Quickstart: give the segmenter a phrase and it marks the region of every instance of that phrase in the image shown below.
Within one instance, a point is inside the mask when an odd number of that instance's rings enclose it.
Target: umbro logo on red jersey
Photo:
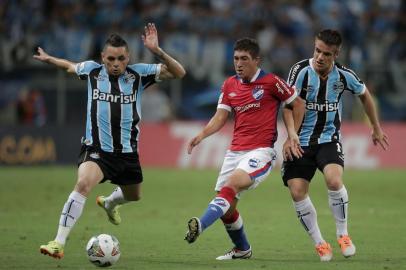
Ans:
[[[232,98],[238,95],[234,92],[232,92],[227,95]]]

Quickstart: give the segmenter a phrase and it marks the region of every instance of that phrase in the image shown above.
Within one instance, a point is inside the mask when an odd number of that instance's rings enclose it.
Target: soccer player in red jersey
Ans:
[[[294,155],[300,158],[301,154],[298,137],[295,128],[302,120],[304,112],[304,104],[292,88],[288,86],[286,82],[273,74],[265,72],[259,68],[260,59],[259,54],[260,50],[256,39],[244,38],[237,41],[234,46],[234,67],[237,74],[225,80],[221,90],[216,113],[200,133],[189,142],[188,153],[205,138],[220,130],[225,124],[230,113],[234,113],[235,120],[233,137],[231,145],[225,156],[215,189],[217,193],[216,197],[210,202],[208,208],[200,218],[194,217],[189,220],[185,240],[190,243],[194,242],[200,234],[218,219],[221,218],[234,245],[232,249],[224,255],[217,257],[217,260],[246,259],[252,256],[251,247],[244,232],[242,219],[236,207],[242,191],[254,188],[268,176],[274,164],[276,153],[273,148],[277,137],[277,116],[281,102],[293,110],[291,125],[286,127],[288,132],[288,137],[292,144]]]

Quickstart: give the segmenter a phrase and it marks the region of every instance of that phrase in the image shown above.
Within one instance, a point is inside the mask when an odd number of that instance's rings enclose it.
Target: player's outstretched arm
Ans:
[[[75,73],[75,63],[68,60],[55,57],[52,56],[48,54],[40,47],[38,47],[37,52],[39,54],[33,55],[34,60],[35,59],[49,64],[52,64],[60,68],[66,69],[65,70],[69,73]]]
[[[188,145],[188,154],[192,154],[192,149],[196,146],[205,138],[213,134],[221,129],[225,124],[228,118],[229,113],[227,110],[223,109],[217,109],[216,113],[215,114],[204,128],[198,135],[191,139]]]
[[[154,23],[148,23],[145,27],[144,34],[142,35],[142,39],[146,48],[147,48],[163,62],[159,76],[159,79],[163,80],[168,79],[178,78],[179,79],[185,76],[186,72],[183,66],[177,61],[172,57],[162,50],[159,46],[158,37],[158,33],[156,27]]]
[[[376,108],[372,97],[368,89],[365,89],[365,93],[364,94],[359,96],[360,99],[363,105],[365,112],[367,115],[371,123],[372,127],[372,134],[371,134],[374,145],[378,145],[378,144],[385,150],[388,148],[389,144],[389,139],[382,129],[379,122]]]

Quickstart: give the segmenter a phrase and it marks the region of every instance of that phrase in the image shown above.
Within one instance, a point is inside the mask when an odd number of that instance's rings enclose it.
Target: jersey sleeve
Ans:
[[[84,76],[88,76],[91,71],[96,68],[99,68],[101,65],[98,63],[94,61],[86,61],[78,63],[75,66],[75,70],[76,74],[80,77]]]
[[[228,85],[227,81],[225,81],[222,86],[221,89],[221,91],[218,102],[217,109],[224,109],[230,112],[232,111],[232,108],[230,102],[228,98]]]
[[[140,75],[142,84],[144,88],[146,88],[151,85],[157,82],[160,82],[159,77],[159,76],[161,69],[161,64],[148,64],[141,63],[137,64],[129,65],[129,68],[133,69],[135,71]]]
[[[353,94],[357,95],[361,95],[365,93],[366,87],[364,83],[352,70],[348,69],[346,69],[347,72],[343,73],[346,75],[344,75],[347,82],[347,87]]]
[[[275,79],[273,87],[273,94],[280,100],[286,104],[288,104],[292,102],[297,96],[297,94],[294,88],[290,87],[284,80],[275,75],[274,78]]]

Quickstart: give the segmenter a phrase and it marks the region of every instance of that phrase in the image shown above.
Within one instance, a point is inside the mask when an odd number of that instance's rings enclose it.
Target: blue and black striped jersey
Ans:
[[[341,122],[342,102],[341,98],[344,91],[349,91],[355,95],[362,95],[365,91],[365,85],[353,71],[337,63],[335,63],[326,80],[322,80],[315,71],[312,65],[312,59],[307,59],[294,64],[289,73],[287,82],[291,86],[295,88],[298,94],[306,103],[306,110],[302,124],[299,131],[300,142],[302,146],[306,146],[330,142],[341,141],[341,135],[340,130]]]
[[[88,92],[86,130],[83,143],[94,146],[108,152],[128,153],[137,152],[137,143],[139,135],[139,122],[141,118],[141,95],[144,89],[156,82],[160,71],[160,64],[138,64],[128,65],[124,74],[117,77],[109,76],[104,65],[91,61],[86,61],[77,64],[75,68],[76,72],[82,79],[86,78],[88,83]]]

